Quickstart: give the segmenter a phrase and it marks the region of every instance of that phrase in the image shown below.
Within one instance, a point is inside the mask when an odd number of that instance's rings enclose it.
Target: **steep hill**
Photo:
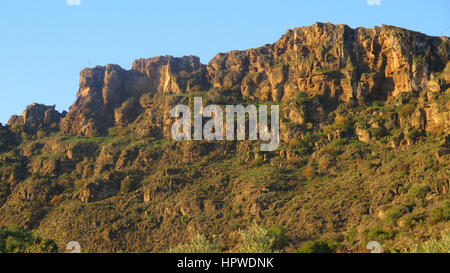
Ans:
[[[353,29],[347,26],[318,23],[312,26],[289,30],[274,44],[252,49],[219,54],[205,66],[194,56],[178,58],[167,56],[136,60],[128,71],[115,64],[84,69],[80,74],[80,86],[76,100],[68,112],[58,113],[54,107],[33,103],[19,116],[12,116],[6,126],[0,126],[0,226],[17,226],[55,240],[62,250],[69,241],[79,241],[85,251],[165,251],[202,234],[209,238],[220,234],[220,248],[224,251],[238,251],[242,242],[239,231],[255,224],[285,233],[286,239],[278,248],[293,252],[306,242],[319,239],[339,244],[338,251],[364,251],[368,240],[381,241],[384,250],[403,250],[450,227],[450,37],[429,37],[423,34],[391,26]],[[169,112],[177,104],[192,105],[194,96],[202,96],[204,104],[279,104],[281,112],[280,145],[276,152],[259,152],[260,141],[173,141],[169,131],[174,121]]]

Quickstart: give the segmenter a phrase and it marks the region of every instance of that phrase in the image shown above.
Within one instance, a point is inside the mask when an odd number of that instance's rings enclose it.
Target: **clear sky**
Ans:
[[[302,0],[271,1],[261,0],[228,0],[224,1],[208,0],[163,0],[159,1],[141,0],[0,0],[0,122],[5,124],[12,114],[20,114],[29,103],[36,102],[52,105],[56,103],[58,111],[67,110],[75,99],[78,88],[79,71],[86,67],[116,63],[129,70],[133,59],[169,54],[175,56],[198,55],[205,64],[219,52],[256,47],[275,42],[288,29],[312,24],[318,21],[345,24],[354,27],[362,26],[367,27],[384,24],[394,25],[436,36],[450,36],[450,0]]]

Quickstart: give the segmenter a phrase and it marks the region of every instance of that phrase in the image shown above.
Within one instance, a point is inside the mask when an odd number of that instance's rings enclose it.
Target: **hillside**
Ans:
[[[370,240],[379,241],[385,251],[403,251],[430,238],[437,238],[450,226],[450,37],[429,37],[423,34],[391,26],[353,29],[347,26],[317,23],[312,26],[288,30],[276,43],[257,48],[219,54],[206,65],[194,56],[178,58],[167,56],[136,60],[129,71],[115,64],[82,69],[77,99],[67,112],[60,113],[52,106],[33,103],[20,115],[12,116],[7,125],[0,127],[0,226],[21,228],[27,231],[35,230],[41,237],[53,239],[63,251],[69,241],[79,241],[85,252],[153,252],[166,251],[201,234],[212,240],[215,234],[220,236],[219,247],[220,251],[239,251],[242,241],[240,231],[256,225],[284,234],[284,241],[275,248],[294,253],[307,242],[319,240],[338,245],[337,250],[343,252],[362,252]],[[178,104],[192,105],[194,97],[203,97],[203,104],[275,104],[280,105],[281,124],[279,150],[272,152],[259,152],[260,141],[173,141],[170,132],[174,120],[170,116],[171,108]]]

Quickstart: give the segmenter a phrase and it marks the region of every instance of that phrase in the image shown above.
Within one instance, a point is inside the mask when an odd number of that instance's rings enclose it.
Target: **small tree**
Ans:
[[[269,232],[268,230],[255,224],[246,231],[240,231],[241,236],[242,240],[242,245],[240,249],[240,253],[271,253],[275,252],[275,246],[274,248],[275,239]]]

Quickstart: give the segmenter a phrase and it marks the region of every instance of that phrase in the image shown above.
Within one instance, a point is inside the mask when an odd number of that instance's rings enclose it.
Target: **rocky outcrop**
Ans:
[[[195,56],[187,56],[180,58],[176,58],[169,56],[162,56],[146,59],[140,59],[133,62],[132,67],[132,71],[137,71],[144,74],[150,85],[146,87],[159,93],[187,93],[195,91],[203,90],[209,86],[205,76],[206,76],[205,65],[201,64],[199,58]]]
[[[276,101],[293,99],[297,91],[304,90],[308,92],[345,101],[353,99],[384,99],[397,96],[403,92],[409,92],[425,88],[432,72],[441,71],[449,59],[450,40],[446,38],[434,38],[418,33],[390,26],[376,27],[372,29],[359,28],[355,30],[345,25],[336,25],[318,23],[312,26],[289,30],[276,43],[259,48],[217,55],[207,66],[209,76],[214,87],[239,91],[248,98],[263,101],[271,100]]]
[[[116,194],[120,189],[120,185],[115,181],[110,180],[106,181],[95,180],[84,185],[80,192],[78,196],[80,200],[85,203],[96,201],[103,200]]]
[[[436,77],[429,81],[427,96],[427,101],[423,102],[424,111],[423,115],[425,116],[424,119],[426,123],[424,126],[426,131],[436,133],[442,133],[450,134],[450,61],[446,66],[445,70]]]
[[[77,94],[77,99],[67,115],[60,124],[61,131],[68,134],[93,136],[105,133],[109,127],[123,123],[130,115],[124,119],[123,113],[128,114],[133,110],[138,115],[140,108],[136,103],[143,94],[168,93],[181,93],[201,90],[207,88],[205,77],[205,67],[200,62],[198,57],[190,57],[176,58],[168,56],[136,60],[130,70],[125,70],[117,65],[108,65],[104,67],[87,68],[80,72],[80,88]]]
[[[55,110],[55,105],[51,106],[47,106],[42,104],[34,103],[31,105],[27,106],[26,110],[19,116],[12,116],[8,122],[8,126],[20,125],[24,125],[30,128],[36,129],[40,128],[53,126],[57,127],[60,121],[63,116],[64,115]]]
[[[312,26],[289,30],[274,44],[252,49],[219,54],[206,65],[201,64],[198,57],[189,56],[180,58],[166,56],[135,60],[131,70],[125,70],[116,65],[84,69],[80,75],[80,86],[75,103],[60,124],[61,131],[68,134],[92,136],[102,134],[111,126],[125,124],[132,121],[143,111],[141,97],[145,94],[180,94],[215,88],[223,94],[235,94],[251,101],[292,101],[300,90],[312,95],[318,95],[321,99],[348,102],[353,100],[363,102],[373,100],[384,100],[397,97],[402,93],[422,90],[428,88],[433,90],[442,89],[445,84],[445,78],[437,82],[432,81],[433,73],[443,71],[449,60],[450,39],[446,37],[429,37],[423,34],[385,25],[371,29],[360,28],[353,29],[345,25],[337,25],[317,23]],[[298,122],[302,117],[292,110],[293,117]]]
[[[371,135],[368,129],[360,126],[356,126],[355,129],[355,133],[359,141],[367,143],[369,143],[371,139]]]

